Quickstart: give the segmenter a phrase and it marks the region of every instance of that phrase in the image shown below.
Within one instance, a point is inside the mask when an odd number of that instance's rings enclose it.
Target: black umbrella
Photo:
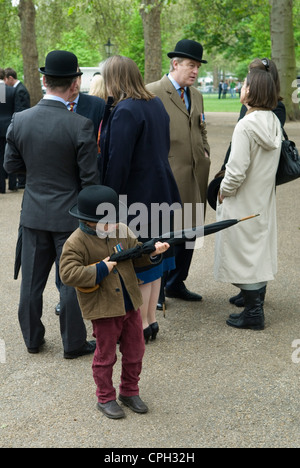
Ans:
[[[228,228],[240,222],[257,217],[258,215],[254,215],[240,219],[230,219],[214,223],[207,225],[180,231],[170,232],[146,242],[143,244],[130,249],[112,254],[109,260],[119,262],[140,257],[144,254],[151,254],[155,249],[155,243],[159,241],[168,243],[171,245],[177,245],[188,241],[192,242],[196,240],[196,238],[206,236]]]
[[[166,242],[173,246],[188,241],[192,242],[198,237],[206,236],[230,227],[236,224],[259,216],[259,214],[237,220],[239,219],[231,219],[218,222],[207,225],[181,231],[170,232],[159,237],[146,242],[133,248],[114,253],[110,256],[110,261],[120,262],[125,260],[138,258],[145,254],[150,254],[156,250],[155,247],[156,242]],[[99,284],[91,288],[77,288],[80,292],[88,293],[93,292],[99,288]]]

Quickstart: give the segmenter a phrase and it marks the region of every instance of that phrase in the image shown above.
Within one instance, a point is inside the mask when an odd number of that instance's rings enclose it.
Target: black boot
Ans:
[[[238,307],[244,307],[244,300],[241,290],[240,293],[237,295],[230,298],[229,301],[232,304],[236,305]]]
[[[261,300],[260,290],[251,291],[241,290],[244,297],[245,304],[245,308],[239,318],[235,319],[230,318],[226,321],[227,325],[237,328],[244,329],[260,330],[264,330],[264,324],[265,320],[264,317],[264,313]]]
[[[266,293],[266,286],[265,286],[259,290],[260,294],[262,308],[264,306],[264,302]],[[239,304],[243,304],[241,305],[237,305],[237,303],[234,303],[234,304],[238,306],[238,307],[245,306],[245,303],[243,295],[241,291],[237,297],[239,296],[238,303]],[[233,319],[237,320],[236,319],[240,318],[243,313],[242,311],[241,313],[237,314],[230,314],[229,318]],[[232,304],[231,299],[234,299],[232,298],[231,297],[230,301]]]

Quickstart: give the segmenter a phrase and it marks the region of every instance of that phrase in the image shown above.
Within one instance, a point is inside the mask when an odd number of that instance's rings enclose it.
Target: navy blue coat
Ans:
[[[75,112],[93,121],[96,139],[98,139],[98,133],[100,124],[103,117],[105,106],[105,101],[99,97],[88,95],[89,94],[80,93],[79,96],[78,104]]]
[[[176,182],[169,163],[168,156],[170,147],[169,116],[159,98],[155,97],[149,101],[128,99],[121,101],[111,112],[107,121],[103,121],[100,144],[101,148],[101,158],[103,163],[102,183],[113,188],[120,195],[127,195],[127,205],[129,206],[136,202],[143,203],[147,208],[150,215],[151,204],[159,204],[166,203],[170,205],[176,202],[180,203],[180,197]],[[148,221],[150,225],[150,216]]]

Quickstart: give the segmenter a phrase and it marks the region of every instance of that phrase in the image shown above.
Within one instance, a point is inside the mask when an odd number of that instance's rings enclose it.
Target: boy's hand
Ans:
[[[103,260],[103,261],[106,265],[109,271],[109,274],[117,264],[117,262],[110,261],[110,257],[108,257]]]
[[[156,242],[155,245],[156,250],[155,251],[151,253],[151,257],[162,254],[170,248],[170,246],[167,242],[161,243],[163,242]]]

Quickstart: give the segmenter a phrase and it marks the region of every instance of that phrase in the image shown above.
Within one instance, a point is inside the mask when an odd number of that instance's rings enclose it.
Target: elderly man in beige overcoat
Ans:
[[[208,63],[202,59],[203,51],[202,45],[195,41],[184,39],[177,43],[174,51],[167,54],[171,60],[170,73],[158,81],[147,85],[148,89],[161,99],[170,117],[170,143],[169,161],[179,189],[182,204],[193,204],[193,214],[192,225],[196,224],[195,212],[196,204],[203,203],[205,208],[210,164],[210,149],[207,139],[207,133],[204,115],[203,96],[193,85],[196,81],[201,63]],[[200,295],[189,291],[184,284],[187,277],[194,249],[188,248],[183,244],[175,247],[176,269],[170,272],[166,280],[166,297],[174,297],[190,301],[198,301],[202,299]],[[164,299],[163,294],[160,295],[160,304]]]

